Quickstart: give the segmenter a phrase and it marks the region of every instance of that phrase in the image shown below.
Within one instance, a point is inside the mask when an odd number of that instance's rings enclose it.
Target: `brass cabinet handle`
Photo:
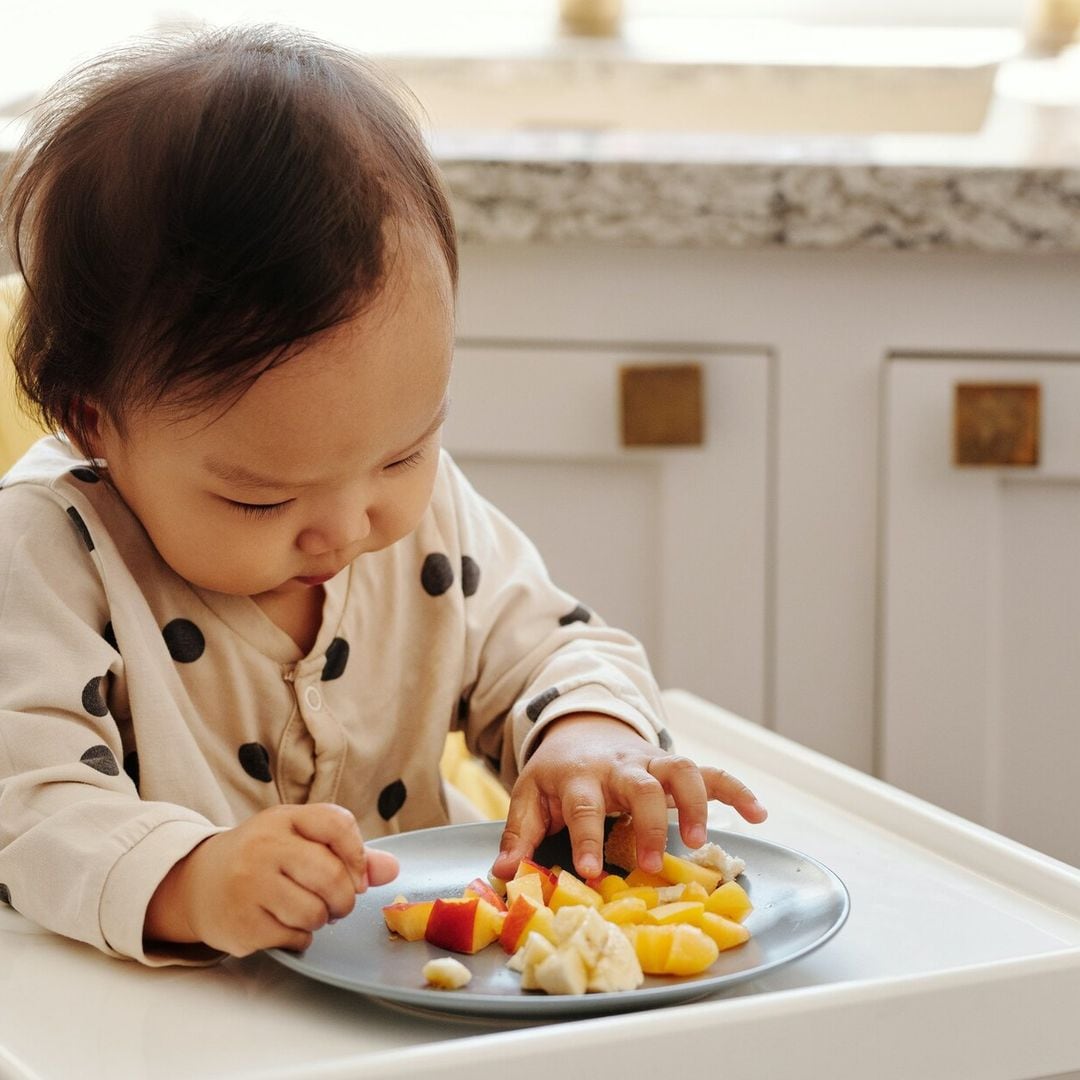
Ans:
[[[703,444],[703,372],[700,363],[623,365],[620,370],[622,444],[626,447],[653,446],[699,446]]]
[[[954,463],[958,466],[992,466],[1033,467],[1038,465],[1040,449],[1040,385],[1036,383],[958,383],[955,387],[954,418]]]

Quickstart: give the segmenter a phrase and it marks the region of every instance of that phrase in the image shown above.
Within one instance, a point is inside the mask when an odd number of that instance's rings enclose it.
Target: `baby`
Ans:
[[[53,430],[4,476],[0,498],[0,898],[47,928],[147,964],[190,963],[272,947],[305,949],[316,929],[352,910],[357,893],[395,877],[397,862],[362,839],[448,822],[438,763],[448,730],[458,729],[513,793],[494,873],[506,877],[546,834],[567,825],[579,875],[599,872],[605,812],[632,812],[640,866],[658,868],[671,805],[688,846],[704,842],[708,800],[726,801],[753,823],[766,812],[736,778],[670,753],[659,695],[639,644],[551,583],[532,544],[472,489],[440,445],[452,363],[457,256],[448,198],[416,127],[395,92],[356,55],[294,32],[264,27],[205,33],[121,51],[89,64],[47,96],[12,164],[0,203],[10,250],[27,283],[12,342],[22,395]]]

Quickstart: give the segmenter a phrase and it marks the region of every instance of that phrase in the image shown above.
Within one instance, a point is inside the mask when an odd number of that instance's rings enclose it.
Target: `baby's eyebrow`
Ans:
[[[203,461],[203,466],[211,475],[224,482],[239,488],[268,490],[266,489],[301,488],[312,485],[301,481],[286,481],[260,474],[244,466],[209,455]],[[450,400],[448,394],[443,399],[432,421],[426,430],[399,453],[403,454],[410,448],[422,443],[444,423],[449,411]]]

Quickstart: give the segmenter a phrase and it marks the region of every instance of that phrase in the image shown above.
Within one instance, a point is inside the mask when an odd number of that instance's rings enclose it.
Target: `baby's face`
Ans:
[[[319,338],[283,364],[263,374],[235,405],[210,423],[206,415],[176,423],[152,410],[132,416],[124,439],[105,423],[92,450],[106,460],[111,479],[171,568],[195,586],[251,597],[302,592],[335,575],[360,555],[387,547],[414,529],[428,507],[436,474],[453,347],[453,298],[446,265],[432,244],[420,254],[401,254],[382,294],[361,316]]]

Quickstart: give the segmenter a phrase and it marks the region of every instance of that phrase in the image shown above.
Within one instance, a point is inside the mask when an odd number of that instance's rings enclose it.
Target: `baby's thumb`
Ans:
[[[399,870],[399,863],[395,856],[388,852],[382,851],[376,848],[368,847],[365,850],[368,885],[375,886],[385,884],[397,877]]]

